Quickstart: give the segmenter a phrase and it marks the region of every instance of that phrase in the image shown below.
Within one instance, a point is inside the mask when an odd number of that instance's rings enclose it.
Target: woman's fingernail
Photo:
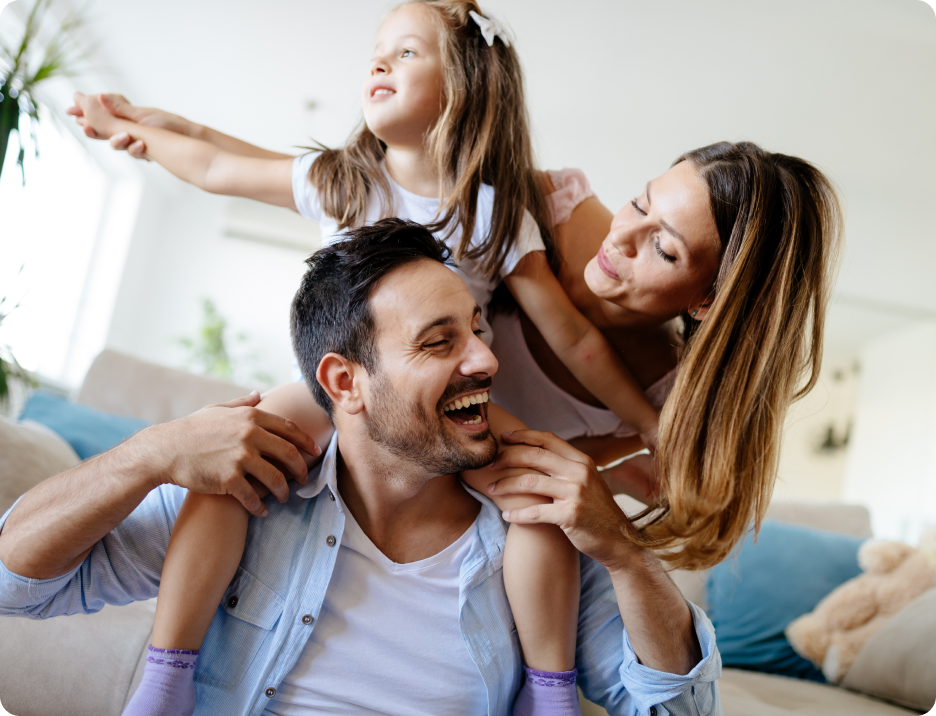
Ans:
[[[509,520],[510,516],[510,511],[508,510],[509,511],[504,511],[502,512],[502,516],[504,520]]]
[[[259,390],[255,389],[251,391],[250,395],[251,397],[255,396],[259,396],[260,394]]]
[[[496,488],[496,483],[492,483],[488,485],[487,490],[490,493],[494,493],[494,492]]]

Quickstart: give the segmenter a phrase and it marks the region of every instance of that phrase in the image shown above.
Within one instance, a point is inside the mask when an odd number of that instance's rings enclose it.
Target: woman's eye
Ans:
[[[636,201],[637,200],[632,198],[631,203],[633,207],[637,212],[643,216],[646,216],[646,212],[641,209],[638,205]]]
[[[666,261],[671,263],[675,263],[678,257],[665,253],[662,249],[658,239],[654,239],[654,247],[657,253]]]
[[[478,336],[479,337],[485,333],[485,331],[479,328],[473,331],[474,335]]]

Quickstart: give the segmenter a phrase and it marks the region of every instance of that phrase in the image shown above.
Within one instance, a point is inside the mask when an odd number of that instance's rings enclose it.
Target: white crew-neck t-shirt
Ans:
[[[478,716],[487,713],[487,691],[479,671],[471,657],[462,636],[459,621],[459,583],[462,564],[478,538],[476,522],[457,540],[433,557],[402,565],[390,561],[370,540],[338,497],[346,519],[339,552],[319,617],[312,626],[312,633],[295,666],[279,685],[263,716],[308,716],[312,714],[355,715],[392,714],[398,716]]]
[[[532,251],[546,251],[535,219],[525,210],[519,233],[497,277],[493,281],[485,278],[477,260],[467,259],[459,260],[457,273],[462,277],[482,311],[482,327],[485,341],[490,345],[491,332],[486,313],[491,294],[503,278],[513,271],[522,257]],[[323,247],[340,239],[340,232],[334,219],[324,214],[316,189],[308,180],[308,172],[320,152],[311,152],[294,159],[292,179],[295,205],[302,216],[320,223]],[[436,221],[440,203],[438,199],[420,196],[406,190],[387,175],[392,193],[390,200],[393,216],[423,224]],[[494,202],[494,188],[483,183],[478,194],[475,228],[471,244],[479,246],[490,231]],[[386,217],[382,214],[379,193],[375,191],[370,194],[365,223],[369,224]],[[454,254],[461,242],[461,231],[456,229],[448,238],[437,234],[438,238],[443,239]]]

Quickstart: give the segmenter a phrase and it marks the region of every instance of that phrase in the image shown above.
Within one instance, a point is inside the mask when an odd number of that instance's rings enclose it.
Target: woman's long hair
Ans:
[[[548,251],[552,248],[551,221],[543,182],[534,171],[532,144],[524,97],[522,69],[516,51],[498,38],[489,47],[468,11],[483,14],[474,0],[412,0],[432,13],[438,21],[443,73],[442,114],[424,139],[440,182],[440,211],[436,222],[428,226],[431,231],[449,236],[460,227],[461,239],[455,259],[476,259],[487,277],[496,277],[519,232],[525,208],[538,224]],[[340,229],[361,224],[365,218],[370,192],[378,191],[383,214],[390,215],[391,186],[381,165],[386,147],[363,123],[342,149],[327,149],[314,161],[308,177],[320,195],[324,213],[336,220]],[[483,182],[495,189],[490,231],[478,245],[470,245],[476,222],[477,196]]]
[[[659,555],[677,568],[704,569],[724,559],[752,525],[758,530],[773,492],[785,417],[790,404],[810,391],[818,378],[822,354],[824,322],[841,243],[842,215],[833,185],[814,165],[795,157],[765,151],[751,143],[718,143],[684,154],[673,163],[689,162],[706,183],[723,253],[705,320],[697,323],[685,314],[690,330],[675,385],[662,411],[656,465],[661,485],[661,503],[644,511],[638,543],[664,551]]]

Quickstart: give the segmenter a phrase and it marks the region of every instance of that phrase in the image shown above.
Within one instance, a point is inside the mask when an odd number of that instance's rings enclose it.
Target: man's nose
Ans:
[[[461,366],[463,375],[476,375],[493,376],[496,372],[498,368],[498,362],[493,353],[484,341],[479,336],[473,336],[466,349],[466,354]]]

